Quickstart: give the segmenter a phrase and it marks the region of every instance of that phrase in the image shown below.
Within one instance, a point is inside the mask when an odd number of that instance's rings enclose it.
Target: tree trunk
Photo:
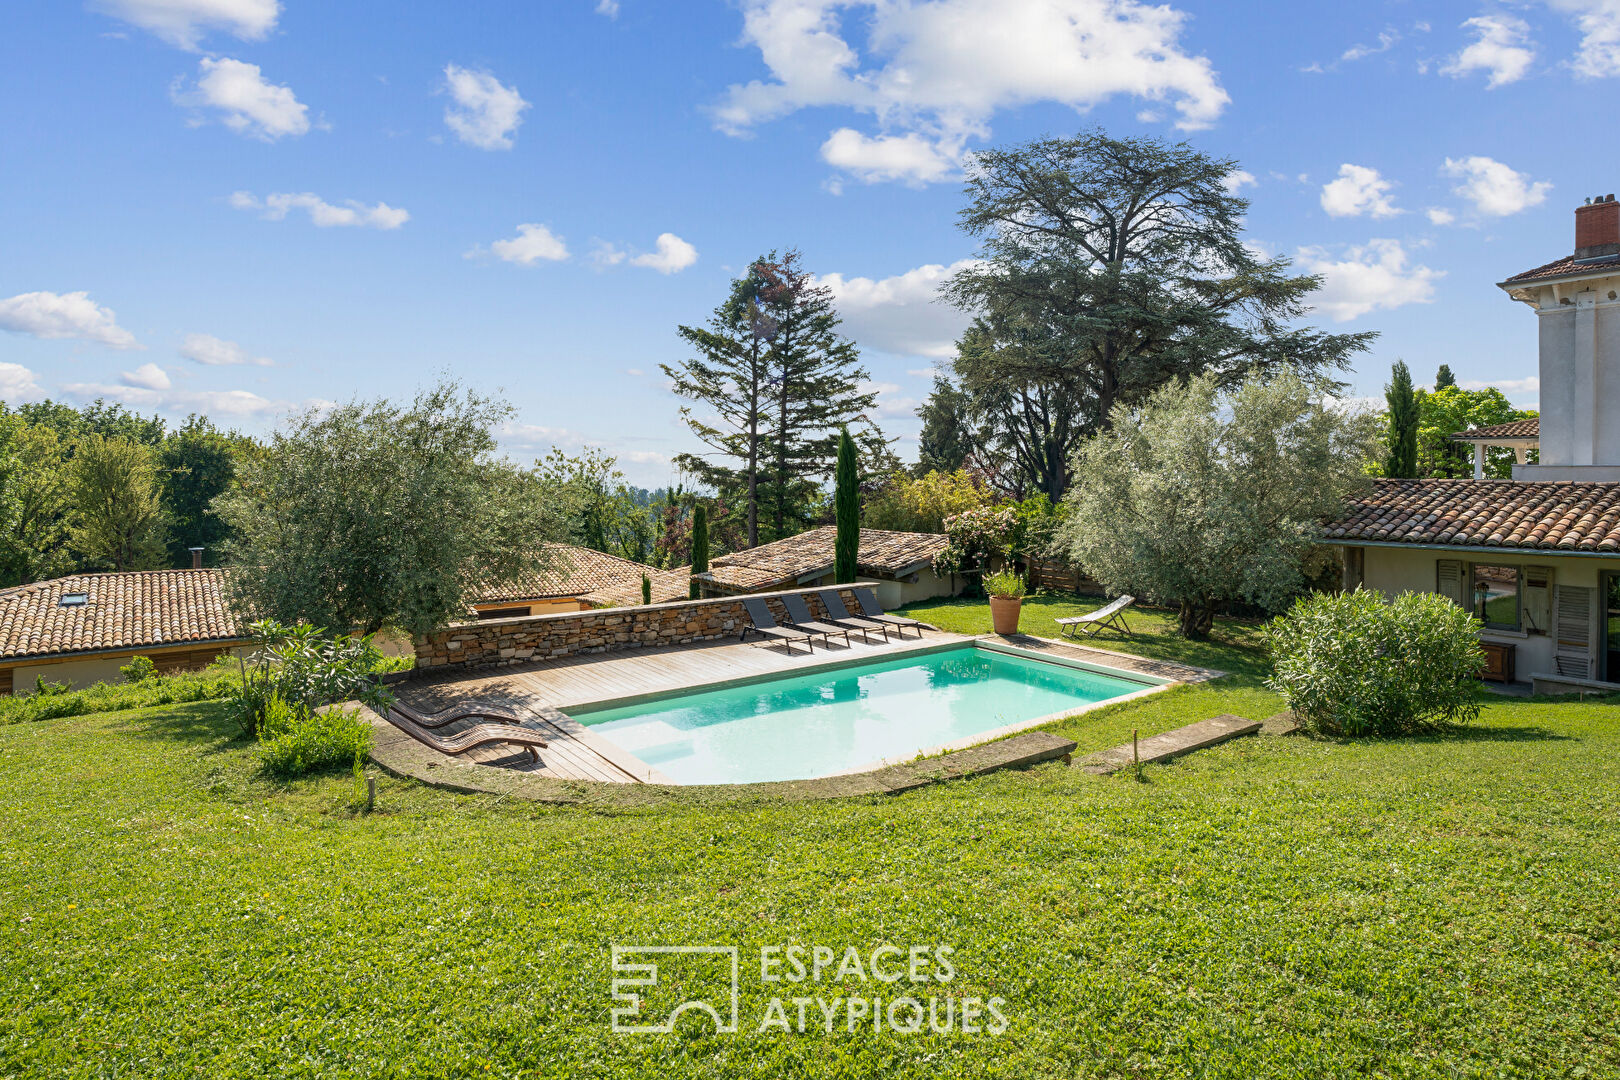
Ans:
[[[1216,604],[1212,601],[1202,600],[1183,600],[1180,605],[1179,616],[1179,625],[1182,636],[1190,640],[1207,640],[1212,627]]]

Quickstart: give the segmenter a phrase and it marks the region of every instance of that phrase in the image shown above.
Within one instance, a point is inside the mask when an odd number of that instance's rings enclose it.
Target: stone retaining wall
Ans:
[[[488,666],[591,653],[737,637],[750,622],[738,596],[661,604],[537,615],[461,624],[415,639],[416,664],[418,671],[452,666]],[[813,615],[819,618],[826,614],[813,590],[799,589],[755,595],[766,601],[779,621],[788,622],[780,597],[792,593],[803,594]],[[859,612],[859,606],[848,587],[840,590],[849,612]]]

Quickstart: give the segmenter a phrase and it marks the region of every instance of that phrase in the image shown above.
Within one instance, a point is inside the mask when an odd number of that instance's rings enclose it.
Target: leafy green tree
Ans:
[[[215,510],[234,533],[226,550],[234,602],[243,611],[289,624],[304,621],[339,632],[373,633],[390,624],[417,635],[466,618],[482,587],[548,568],[547,542],[566,536],[559,496],[533,472],[516,468],[497,455],[493,431],[513,413],[510,405],[446,382],[421,393],[409,404],[355,401],[321,413],[312,409],[290,419],[261,452],[242,465],[239,483],[215,501]]]
[[[1448,364],[1442,363],[1438,369],[1435,382],[1435,391],[1457,386],[1456,380]]]
[[[1234,386],[1253,374],[1295,372],[1310,380],[1328,377],[1371,341],[1372,333],[1331,335],[1293,322],[1304,315],[1320,277],[1289,275],[1287,259],[1259,257],[1240,234],[1248,203],[1225,184],[1238,163],[1154,138],[1112,138],[1097,129],[1071,138],[1044,138],[1010,148],[977,152],[968,174],[960,227],[980,241],[979,259],[956,274],[942,293],[978,320],[958,359],[957,373],[970,396],[1002,394],[999,405],[975,411],[994,417],[998,410],[1039,409],[1040,415],[1008,422],[1033,484],[1056,502],[1068,489],[1071,452],[1079,440],[1110,426],[1118,404],[1135,405],[1166,384],[1207,373],[1221,386]]]
[[[709,541],[706,506],[699,502],[692,510],[691,545],[690,556],[693,576],[705,572],[709,569]],[[689,598],[698,600],[700,593],[699,584],[695,580],[690,583]]]
[[[943,375],[935,374],[931,392],[916,412],[923,423],[919,439],[919,460],[914,472],[920,477],[932,473],[951,474],[962,468],[974,450],[974,432],[969,420],[972,404],[970,397]]]
[[[170,433],[158,449],[158,459],[162,468],[163,504],[170,522],[168,554],[172,567],[190,566],[189,547],[203,546],[205,563],[217,566],[219,551],[229,532],[211,506],[214,499],[227,490],[235,478],[241,439],[221,433],[207,418],[193,414],[182,427]]]
[[[983,479],[965,469],[959,469],[953,473],[931,472],[917,479],[897,473],[867,501],[864,516],[867,527],[877,529],[944,534],[946,519],[972,509],[990,505],[994,497]]]
[[[1536,418],[1537,411],[1516,409],[1499,389],[1466,390],[1452,386],[1431,392],[1417,391],[1416,476],[1443,478],[1467,478],[1473,475],[1470,447],[1449,440],[1450,436],[1471,429]],[[1485,473],[1486,478],[1510,479],[1515,454],[1510,448],[1495,447],[1487,450]],[[1390,414],[1385,414],[1386,426]]]
[[[119,571],[161,568],[165,561],[166,523],[155,455],[149,446],[121,437],[107,437],[91,432],[79,436],[68,469],[67,501],[70,512],[70,538],[74,547],[93,563]]]
[[[16,412],[27,422],[54,428],[64,444],[70,447],[81,435],[93,433],[106,438],[121,438],[154,448],[161,444],[166,434],[166,426],[159,416],[142,417],[118,403],[109,404],[99,398],[90,404],[78,409],[50,400],[19,405]]]
[[[1392,478],[1413,478],[1418,475],[1417,456],[1419,409],[1409,370],[1404,361],[1396,361],[1392,369],[1392,380],[1385,388],[1388,422],[1386,438],[1385,475]]]
[[[1135,411],[1116,405],[1112,428],[1085,441],[1074,463],[1087,482],[1071,488],[1056,539],[1085,570],[1113,593],[1129,593],[1178,608],[1181,633],[1190,638],[1205,638],[1220,604],[1241,600],[1275,610],[1302,588],[1304,555],[1320,539],[1320,523],[1341,513],[1345,500],[1369,483],[1362,467],[1376,440],[1376,419],[1326,408],[1301,378],[1285,371],[1267,382],[1258,377],[1223,395],[1216,375],[1206,374],[1156,392]]]
[[[587,447],[578,456],[570,456],[555,448],[535,465],[543,482],[556,493],[563,516],[568,524],[569,540],[578,545],[644,563],[651,561],[657,540],[658,514],[648,493],[626,484],[613,456],[600,449]]]
[[[66,453],[55,427],[23,422],[20,417],[14,417],[8,439],[15,464],[6,481],[8,512],[4,531],[0,535],[0,586],[10,586],[63,576],[73,571],[74,561],[69,549],[69,489]]]
[[[835,582],[841,584],[852,582],[856,580],[861,522],[860,498],[856,448],[846,428],[840,433],[837,456],[835,498],[836,518],[835,559]]]

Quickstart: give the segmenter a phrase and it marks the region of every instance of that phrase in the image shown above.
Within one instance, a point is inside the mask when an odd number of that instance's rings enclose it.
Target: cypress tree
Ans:
[[[846,427],[840,433],[837,452],[835,504],[836,522],[835,563],[835,582],[842,585],[856,580],[860,526],[859,484],[856,447]]]
[[[651,584],[649,576],[643,572],[641,583],[641,593],[643,606],[652,604],[651,591]]]
[[[1435,389],[1438,390],[1449,387],[1454,387],[1458,384],[1448,364],[1442,363],[1439,368],[1436,376]]]
[[[1403,361],[1396,361],[1392,368],[1392,382],[1385,387],[1388,413],[1387,451],[1385,473],[1390,478],[1415,478],[1417,469],[1417,438],[1419,422],[1419,410],[1409,369]]]
[[[705,572],[709,569],[709,544],[706,506],[700,503],[695,506],[693,513],[691,549],[692,575],[696,575]],[[693,580],[690,585],[689,594],[690,599],[697,599],[701,596],[698,581]]]

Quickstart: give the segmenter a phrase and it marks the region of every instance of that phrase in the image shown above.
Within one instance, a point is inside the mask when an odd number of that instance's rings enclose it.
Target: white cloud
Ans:
[[[816,283],[830,289],[843,323],[840,329],[863,347],[889,353],[943,359],[955,355],[955,342],[970,321],[967,315],[938,297],[939,287],[957,271],[976,264],[974,260],[962,260],[950,265],[928,264],[889,278],[848,277],[836,273],[817,278]]]
[[[918,398],[904,394],[902,387],[895,383],[867,381],[859,385],[859,393],[878,393],[875,410],[878,415],[884,417],[909,417],[914,415],[919,403]]]
[[[914,133],[869,137],[850,128],[841,128],[834,132],[821,147],[821,156],[828,164],[846,171],[867,183],[901,180],[916,186],[946,178],[960,164],[963,148],[961,140],[936,140]]]
[[[518,224],[518,236],[493,242],[488,252],[501,260],[525,266],[532,266],[541,261],[562,261],[571,257],[563,238],[552,233],[546,225],[533,223]],[[466,252],[466,258],[478,258],[486,253],[480,245]]]
[[[969,138],[988,137],[990,119],[1001,109],[1048,100],[1084,111],[1120,94],[1174,107],[1183,130],[1209,128],[1230,101],[1208,59],[1183,52],[1178,40],[1188,16],[1167,5],[1120,0],[743,0],[743,42],[758,49],[771,77],[731,86],[714,111],[717,126],[734,136],[802,108],[845,107],[872,116],[881,129],[875,138],[836,130],[821,150],[827,160],[840,159],[865,180],[892,177],[918,183],[943,176]],[[844,23],[865,29],[865,55],[844,36]]]
[[[484,150],[504,150],[513,148],[512,137],[522,122],[522,113],[531,106],[513,86],[505,86],[489,73],[472,71],[450,63],[444,70],[446,86],[453,103],[445,112],[445,122],[462,142]]]
[[[628,259],[628,252],[608,241],[596,239],[593,243],[590,259],[597,267],[604,268],[618,265]]]
[[[1582,37],[1571,67],[1577,75],[1586,78],[1600,78],[1620,75],[1620,0],[1545,0],[1550,7],[1571,17]]]
[[[678,272],[694,264],[698,258],[698,252],[694,246],[672,233],[665,232],[656,237],[656,251],[638,255],[628,259],[631,265],[652,269],[666,275]]]
[[[299,103],[290,87],[272,85],[264,79],[260,68],[256,65],[228,58],[204,58],[199,62],[200,76],[190,89],[175,89],[174,98],[180,105],[219,110],[221,122],[234,131],[268,141],[305,134],[310,126],[307,106]]]
[[[1440,68],[1440,73],[1460,78],[1477,71],[1489,72],[1487,87],[1494,88],[1516,81],[1524,76],[1536,56],[1530,37],[1530,27],[1523,19],[1504,14],[1485,14],[1465,21],[1462,26],[1476,35],[1475,40]]]
[[[1301,269],[1324,278],[1322,288],[1307,299],[1314,309],[1339,322],[1351,320],[1374,310],[1389,310],[1412,303],[1428,303],[1433,301],[1434,283],[1445,273],[1420,265],[1409,265],[1409,256],[1399,241],[1391,239],[1374,239],[1363,245],[1350,247],[1337,259],[1324,247],[1304,247],[1299,249],[1296,260]]]
[[[182,391],[124,384],[91,383],[66,383],[61,388],[71,396],[84,401],[102,398],[121,402],[131,407],[148,408],[170,414],[195,412],[216,416],[257,416],[283,411],[290,407],[288,403],[273,401],[246,390],[208,391]],[[137,373],[123,373],[128,378]]]
[[[1229,194],[1238,194],[1245,186],[1258,186],[1258,181],[1255,175],[1245,170],[1238,169],[1231,172],[1225,177],[1222,183]]]
[[[1481,215],[1494,217],[1508,216],[1544,202],[1553,184],[1543,181],[1532,181],[1528,174],[1518,172],[1506,165],[1485,156],[1476,155],[1458,159],[1446,159],[1442,170],[1443,174],[1463,181],[1453,189],[1454,193],[1470,201]]]
[[[1388,29],[1378,35],[1376,45],[1357,44],[1348,49],[1341,55],[1340,60],[1344,62],[1352,62],[1387,51],[1401,40],[1401,35],[1393,29]]]
[[[367,227],[385,230],[397,229],[410,219],[408,211],[379,202],[369,207],[357,200],[347,200],[345,206],[336,206],[311,193],[273,193],[261,199],[249,192],[239,190],[229,197],[229,204],[236,209],[260,211],[265,220],[283,221],[291,210],[301,209],[307,212],[312,223],[318,227]]]
[[[120,375],[127,386],[151,390],[169,390],[172,384],[169,375],[156,364],[150,362],[139,366],[134,372],[124,372]]]
[[[1376,169],[1347,163],[1341,165],[1337,179],[1323,185],[1320,197],[1321,206],[1330,216],[1338,217],[1366,215],[1376,219],[1391,217],[1401,213],[1389,196],[1395,184],[1383,178]]]
[[[620,13],[620,4],[619,0],[598,0],[595,9],[597,13],[616,19]]]
[[[0,401],[12,403],[41,400],[46,396],[37,383],[37,376],[33,371],[20,364],[5,362],[0,364]]]
[[[1477,390],[1492,388],[1498,389],[1515,402],[1525,398],[1536,398],[1539,394],[1539,377],[1531,376],[1517,379],[1487,380],[1461,380],[1458,385],[1465,390]]]
[[[208,334],[194,333],[184,337],[178,353],[183,358],[201,364],[211,366],[254,365],[271,367],[273,363],[269,358],[252,356],[238,344]]]
[[[1454,223],[1456,219],[1455,213],[1449,209],[1438,207],[1431,207],[1426,210],[1426,214],[1431,224],[1438,226],[1446,226]]]
[[[142,348],[131,332],[117,325],[115,313],[91,300],[85,291],[62,294],[41,291],[22,294],[0,301],[0,329],[29,334],[44,339],[79,338],[122,349]]]
[[[96,0],[94,7],[148,31],[181,48],[195,50],[203,36],[211,30],[219,30],[244,40],[261,40],[274,28],[280,11],[280,0]]]

